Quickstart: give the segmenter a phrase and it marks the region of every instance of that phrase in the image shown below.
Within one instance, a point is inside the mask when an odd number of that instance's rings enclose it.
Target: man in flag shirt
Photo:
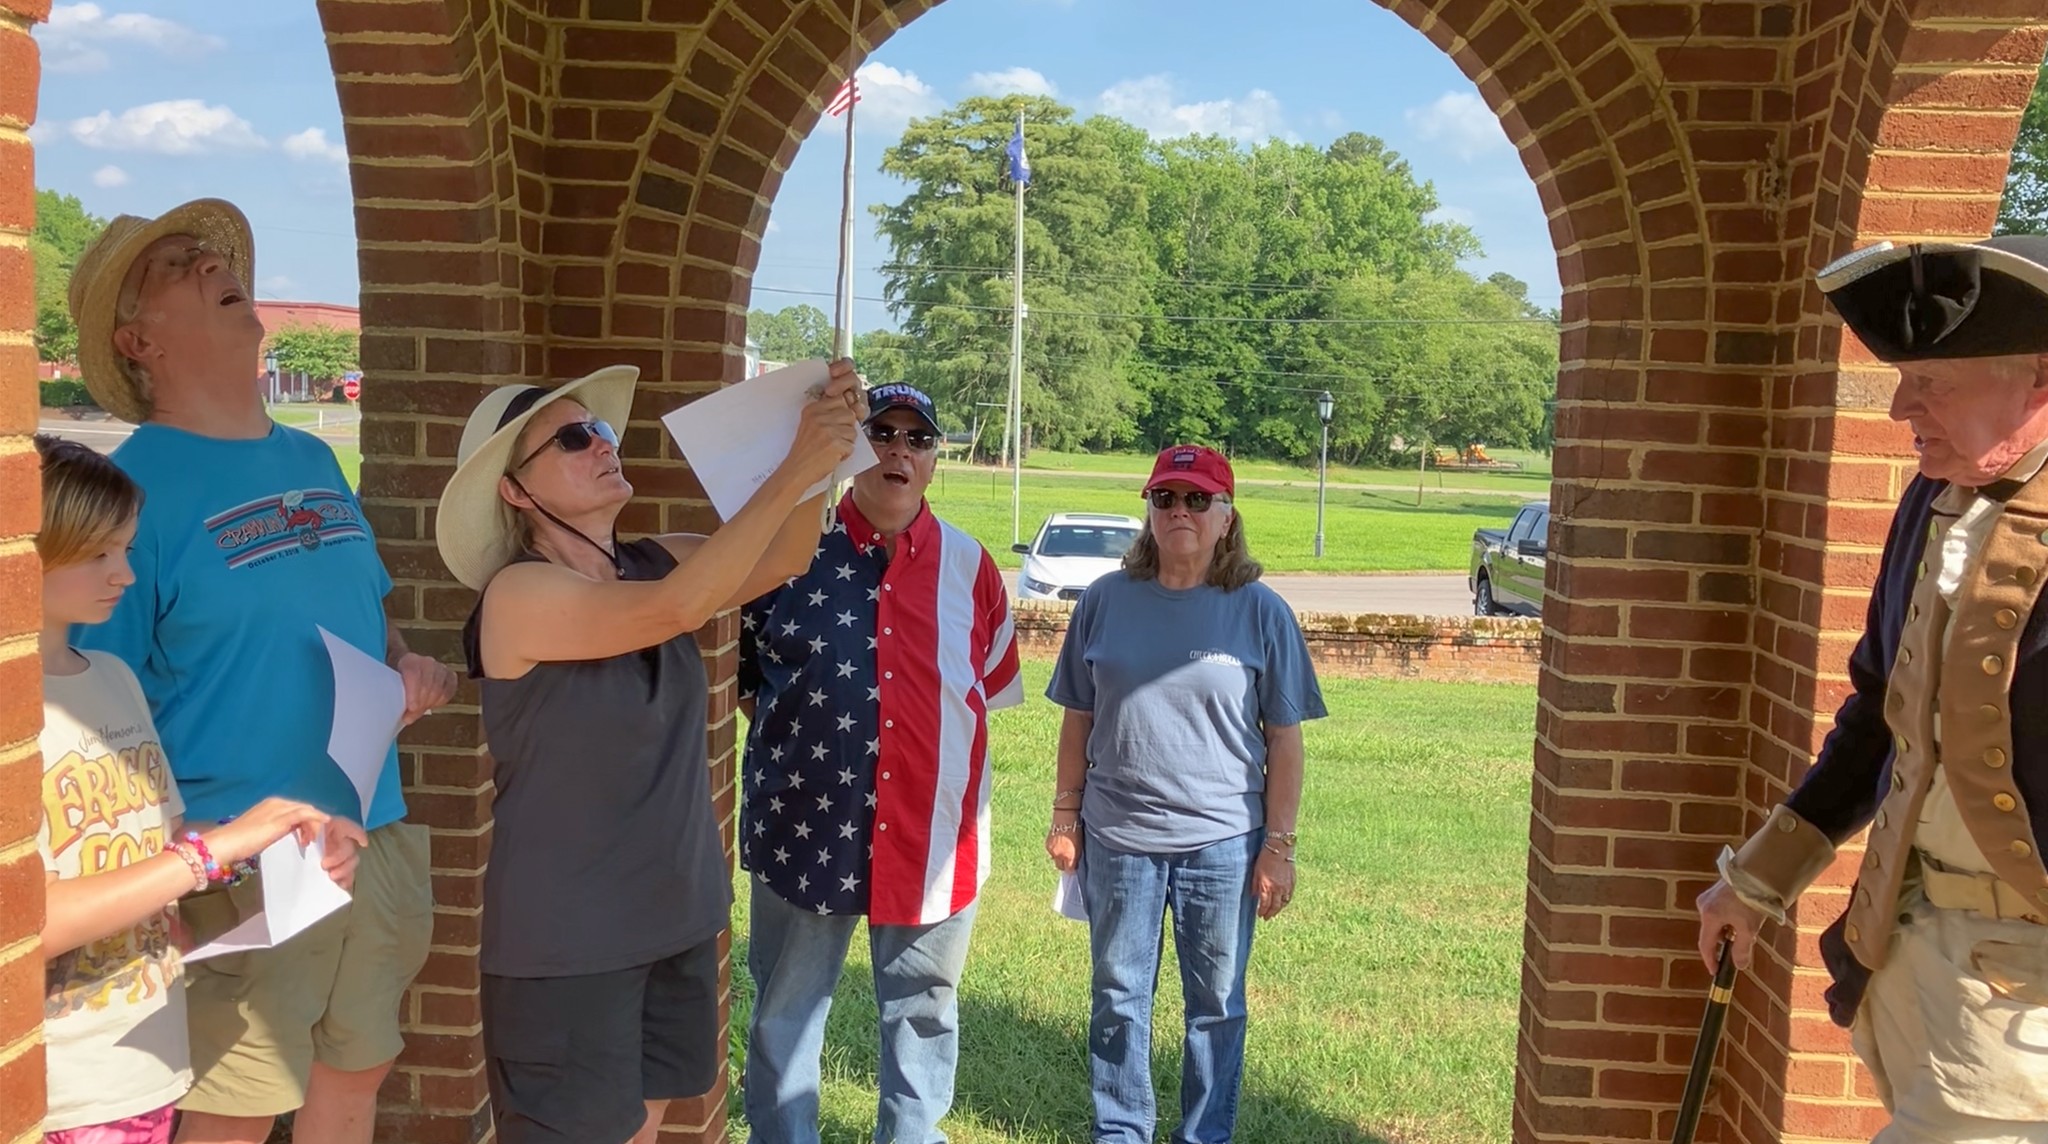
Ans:
[[[744,1101],[753,1139],[761,1144],[814,1144],[818,1139],[820,1057],[829,1007],[856,924],[866,917],[878,1000],[881,1049],[876,1142],[944,1144],[937,1123],[950,1107],[957,1054],[957,998],[977,897],[991,862],[986,711],[1022,702],[1019,666],[1005,584],[988,551],[963,531],[936,518],[923,497],[934,470],[939,435],[932,401],[910,385],[886,385],[871,391],[867,431],[880,462],[856,477],[807,573],[743,609],[739,691],[751,724],[744,765],[739,856],[752,877],[748,966],[756,991],[745,1070]]]

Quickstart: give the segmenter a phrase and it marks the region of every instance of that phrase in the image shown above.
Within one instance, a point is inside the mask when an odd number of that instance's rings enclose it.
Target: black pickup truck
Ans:
[[[1467,583],[1473,594],[1475,615],[1516,614],[1541,615],[1550,513],[1548,502],[1531,502],[1522,507],[1507,530],[1480,529],[1474,532]]]

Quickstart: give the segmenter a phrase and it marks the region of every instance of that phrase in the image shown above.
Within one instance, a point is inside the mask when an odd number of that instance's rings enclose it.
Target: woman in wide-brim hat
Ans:
[[[715,616],[806,570],[818,540],[820,498],[801,499],[851,453],[861,404],[850,363],[836,363],[825,393],[806,407],[791,451],[742,510],[711,535],[673,534],[621,542],[615,521],[634,491],[621,472],[617,430],[631,412],[637,369],[613,366],[553,389],[516,384],[491,391],[468,420],[437,516],[438,546],[451,572],[481,595],[464,631],[470,676],[480,680],[482,716],[494,764],[494,831],[484,890],[481,947],[483,1033],[498,1136],[504,1143],[651,1141],[667,1101],[709,1092],[719,1069],[718,938],[728,923],[731,901],[706,757],[707,678],[693,633]]]

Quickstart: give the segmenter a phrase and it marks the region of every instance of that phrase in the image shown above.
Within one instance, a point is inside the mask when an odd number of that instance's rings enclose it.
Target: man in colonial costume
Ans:
[[[1830,1015],[1851,1037],[1893,1119],[1876,1144],[2048,1144],[2048,762],[2048,608],[2042,599],[2048,553],[2048,237],[2007,236],[1976,243],[1885,244],[1853,253],[1821,271],[1818,284],[1859,340],[1902,375],[1889,415],[1912,426],[1920,470],[1903,491],[1869,602],[1866,628],[1847,665],[1853,688],[1809,772],[1754,836],[1719,858],[1720,880],[1699,898],[1701,954],[1710,960],[1723,932],[1732,932],[1737,963],[1745,966],[1762,920],[1778,920],[1856,832],[1871,828],[1848,908],[1821,936]]]

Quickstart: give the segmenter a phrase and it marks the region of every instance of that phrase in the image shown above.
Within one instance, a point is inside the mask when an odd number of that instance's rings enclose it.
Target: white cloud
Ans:
[[[118,115],[108,111],[70,121],[62,127],[75,141],[94,149],[144,152],[167,155],[195,155],[220,151],[261,149],[269,145],[246,121],[224,106],[210,105],[194,98],[156,102],[128,109]]]
[[[967,88],[975,94],[990,96],[1013,94],[1052,97],[1057,95],[1056,85],[1048,78],[1034,69],[1019,66],[993,72],[976,72],[967,79]]]
[[[779,233],[781,229],[778,222],[771,218],[767,222],[764,231],[764,235],[771,235]]]
[[[1478,221],[1477,213],[1469,209],[1453,205],[1442,205],[1424,216],[1426,221],[1434,223],[1452,223],[1470,227],[1476,226]]]
[[[91,177],[95,186],[103,188],[113,188],[125,185],[130,181],[130,176],[126,171],[116,165],[106,165],[95,171]]]
[[[942,103],[933,88],[911,72],[899,70],[884,64],[872,62],[861,65],[857,72],[860,100],[856,113],[861,123],[882,125],[898,130],[916,117],[932,114],[941,108]],[[820,123],[843,123],[828,117]]]
[[[294,289],[295,283],[290,278],[280,275],[261,278],[257,284],[260,290],[274,298],[289,293]]]
[[[1508,140],[1497,116],[1475,92],[1447,92],[1427,106],[1408,108],[1403,115],[1419,138],[1427,142],[1440,143],[1462,159],[1470,161],[1489,151],[1508,145]]]
[[[282,140],[282,148],[286,154],[295,159],[311,161],[326,161],[345,166],[349,160],[345,144],[328,140],[322,128],[310,127]]]
[[[46,71],[69,73],[105,71],[113,65],[105,45],[139,45],[168,56],[199,56],[226,47],[224,40],[160,17],[139,13],[108,13],[96,3],[56,4],[45,26],[36,31]]]
[[[1279,100],[1266,90],[1254,89],[1242,98],[1189,103],[1176,102],[1174,82],[1165,74],[1119,82],[1102,93],[1098,100],[1101,112],[1132,122],[1156,137],[1167,138],[1190,135],[1218,135],[1244,142],[1259,142],[1283,133],[1283,116]]]

